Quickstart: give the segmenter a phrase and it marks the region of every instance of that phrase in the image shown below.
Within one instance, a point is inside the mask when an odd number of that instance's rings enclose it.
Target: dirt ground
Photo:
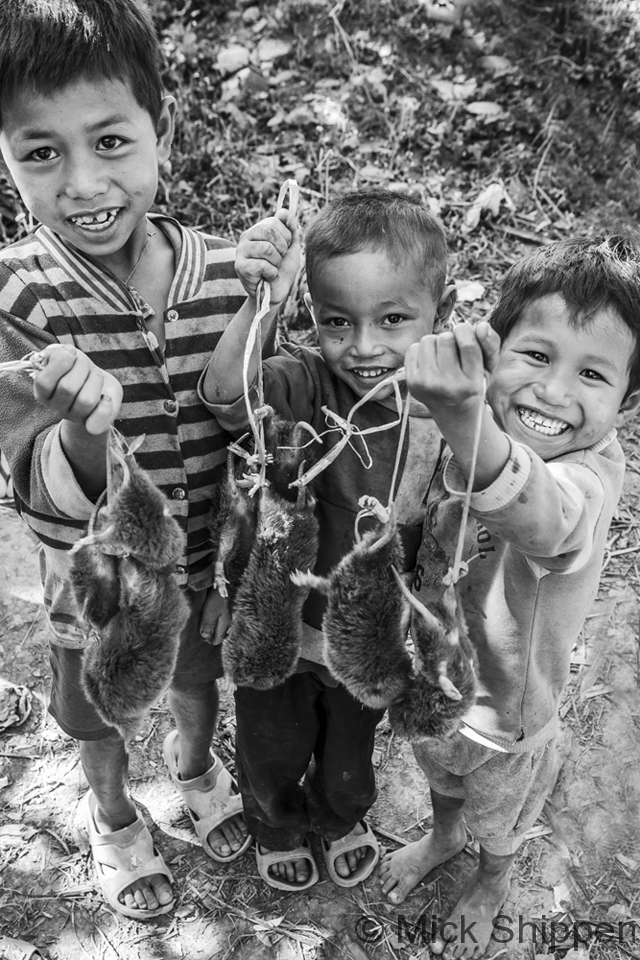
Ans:
[[[401,907],[393,907],[381,897],[378,874],[353,891],[337,890],[321,865],[321,882],[304,895],[280,894],[259,881],[252,852],[227,869],[216,865],[192,841],[188,821],[172,789],[161,758],[161,742],[172,721],[164,705],[154,711],[132,751],[132,790],[176,878],[178,905],[172,915],[143,924],[116,916],[102,901],[89,858],[77,846],[73,830],[75,808],[86,787],[74,742],[60,732],[45,712],[49,681],[45,625],[39,602],[37,543],[9,506],[0,508],[0,678],[29,689],[32,711],[22,726],[9,726],[0,735],[0,934],[22,937],[38,945],[43,957],[58,960],[93,958],[132,960],[217,960],[274,957],[282,960],[413,958],[425,953],[432,917],[445,918],[474,867],[476,853],[471,840],[464,852],[430,876]],[[601,591],[574,656],[572,680],[561,708],[565,732],[564,763],[554,795],[521,851],[510,896],[492,948],[496,955],[532,958],[569,949],[575,958],[640,957],[640,695],[638,687],[638,558],[640,551],[636,506],[640,489],[638,441],[631,429],[623,438],[630,459],[624,498],[613,525]],[[377,753],[380,795],[369,819],[387,847],[419,837],[429,826],[428,788],[407,744],[396,740],[384,721],[379,730]],[[233,712],[226,692],[215,749],[233,766]],[[617,940],[604,942],[607,921]]]

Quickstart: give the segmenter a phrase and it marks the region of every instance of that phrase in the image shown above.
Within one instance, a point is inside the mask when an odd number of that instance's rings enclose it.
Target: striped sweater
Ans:
[[[111,372],[124,387],[123,403],[115,425],[128,438],[146,435],[135,457],[170,501],[170,510],[187,534],[187,551],[176,569],[181,583],[198,590],[212,583],[212,559],[208,543],[207,522],[212,484],[222,476],[229,438],[197,396],[198,379],[226,325],[246,299],[234,270],[235,251],[230,242],[195,232],[166,217],[153,216],[154,223],[166,233],[175,250],[175,273],[165,314],[166,349],[163,357],[143,321],[153,312],[137,293],[86,257],[66,245],[46,227],[0,251],[0,362],[22,357],[53,342],[76,345],[102,369]],[[0,377],[0,446],[10,464],[18,511],[42,542],[41,561],[45,605],[56,642],[70,646],[84,646],[84,632],[77,620],[77,609],[68,584],[69,548],[80,537],[93,508],[77,482],[61,447],[59,417],[35,402],[31,381],[24,372]]]

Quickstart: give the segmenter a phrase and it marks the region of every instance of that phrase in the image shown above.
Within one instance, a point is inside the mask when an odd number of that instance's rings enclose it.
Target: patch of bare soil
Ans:
[[[378,874],[352,892],[337,889],[328,878],[317,846],[322,881],[304,895],[281,894],[266,887],[258,877],[252,852],[227,869],[212,863],[192,840],[190,824],[173,791],[161,757],[161,743],[172,722],[165,706],[155,709],[131,753],[131,788],[176,878],[178,904],[173,914],[144,924],[116,916],[102,901],[89,857],[77,847],[73,826],[76,804],[86,787],[74,742],[60,732],[46,712],[48,681],[47,638],[39,597],[37,543],[10,507],[0,509],[0,678],[28,688],[33,709],[24,723],[0,732],[0,934],[21,937],[35,943],[49,960],[92,958],[132,960],[217,960],[273,957],[283,960],[414,958],[425,952],[433,918],[445,919],[474,868],[476,853],[472,839],[461,854],[428,877],[401,907],[393,907],[381,896]],[[572,679],[561,708],[565,731],[564,760],[555,792],[520,852],[510,895],[495,933],[494,954],[520,958],[570,951],[576,959],[640,957],[640,699],[638,687],[638,520],[634,513],[640,487],[636,436],[629,430],[624,440],[630,462],[622,505],[612,528],[601,591],[574,656]],[[377,753],[380,795],[369,819],[387,848],[420,837],[430,826],[429,791],[408,744],[396,740],[385,722],[379,727]],[[234,720],[232,702],[226,693],[214,747],[232,768]]]

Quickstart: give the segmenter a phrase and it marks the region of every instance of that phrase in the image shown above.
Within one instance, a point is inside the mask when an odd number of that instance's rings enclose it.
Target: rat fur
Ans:
[[[236,594],[231,628],[223,643],[222,656],[225,672],[234,684],[267,689],[282,683],[294,672],[302,643],[302,607],[310,589],[295,585],[289,576],[296,569],[312,569],[316,561],[318,542],[318,526],[314,511],[315,500],[306,489],[299,490],[295,504],[281,497],[269,487],[263,487],[261,491],[255,540],[246,570]]]
[[[175,577],[160,574],[131,557],[119,559],[120,596],[117,614],[100,630],[100,640],[85,650],[82,669],[82,683],[86,694],[106,723],[117,728],[127,745],[138,732],[148,711],[163,695],[171,682],[178,652],[180,633],[189,614],[189,604]]]
[[[468,637],[464,615],[454,586],[448,586],[436,609],[437,617],[414,598],[410,600],[414,608],[411,625],[411,632],[416,652],[416,661],[414,671],[404,692],[389,708],[389,721],[393,730],[399,737],[416,742],[431,738],[451,735],[460,725],[462,717],[473,704],[476,692],[475,654]]]
[[[367,532],[326,578],[311,576],[295,578],[295,582],[303,581],[327,594],[328,600],[322,627],[325,643],[324,651],[325,661],[331,672],[359,702],[376,709],[385,708],[401,695],[411,677],[412,661],[405,644],[409,619],[406,605],[392,573],[392,567],[403,569],[403,550],[395,521],[392,517],[388,524]]]
[[[236,593],[248,563],[255,538],[257,523],[257,500],[249,496],[237,483],[234,454],[230,452],[228,456],[228,467],[226,480],[216,488],[210,514],[209,528],[215,562],[215,585],[222,596],[228,598],[230,611],[233,610]]]
[[[124,439],[113,430],[110,441],[109,503],[98,509],[89,526],[89,533],[72,547],[71,583],[84,618],[99,637],[97,643],[85,651],[81,681],[87,695],[105,721],[119,730],[127,745],[138,730],[147,711],[163,695],[171,680],[177,655],[180,634],[189,614],[188,602],[179,587],[174,569],[185,548],[185,536],[176,520],[170,515],[167,500],[138,465]]]

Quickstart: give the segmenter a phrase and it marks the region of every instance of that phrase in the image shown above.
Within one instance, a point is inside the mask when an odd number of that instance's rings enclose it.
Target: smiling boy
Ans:
[[[165,743],[165,757],[206,853],[221,863],[235,859],[251,842],[241,816],[242,802],[220,760],[210,752],[218,705],[216,679],[222,675],[219,647],[209,643],[224,606],[212,588],[213,564],[207,533],[210,493],[224,468],[228,439],[198,398],[196,382],[223,329],[247,300],[233,270],[234,250],[229,242],[188,230],[171,218],[148,214],[155,198],[160,168],[170,156],[176,101],[163,93],[157,40],[149,12],[140,0],[2,0],[0,7],[0,152],[36,227],[29,236],[0,252],[0,359],[13,360],[39,350],[46,362],[32,384],[22,373],[0,379],[0,444],[10,463],[18,511],[43,542],[40,555],[45,607],[51,634],[52,691],[49,710],[66,733],[80,741],[81,762],[91,788],[80,808],[106,899],[116,911],[143,920],[173,908],[169,872],[128,792],[128,760],[121,737],[103,722],[85,696],[80,681],[82,650],[89,641],[70,587],[70,548],[80,537],[105,486],[107,430],[114,421],[127,439],[147,435],[136,459],[168,498],[170,511],[185,532],[187,547],[175,571],[192,604],[168,700],[177,724]]]
[[[290,344],[263,364],[265,401],[292,422],[305,421],[322,434],[327,428],[326,408],[344,419],[367,392],[403,366],[406,351],[424,335],[441,329],[451,313],[456,291],[446,283],[446,244],[442,224],[416,199],[382,190],[349,194],[328,204],[310,224],[305,237],[308,304],[317,328],[320,350]],[[308,842],[308,833],[318,833],[331,877],[340,885],[351,886],[370,875],[379,856],[378,843],[363,819],[376,796],[372,757],[375,729],[384,712],[362,705],[330,675],[323,658],[322,621],[327,599],[313,590],[303,608],[303,648],[296,674],[270,690],[236,687],[237,744],[236,759],[248,830],[255,836],[259,872],[270,885],[285,889],[305,889],[319,878]],[[353,420],[357,428],[387,427],[365,437],[372,465],[367,469],[364,442],[357,436],[313,483],[319,527],[319,547],[315,573],[326,576],[353,546],[359,496],[368,495],[388,503],[400,433],[397,411],[391,385],[385,387],[355,413]],[[421,403],[412,403],[394,500],[408,569],[412,569],[421,536],[426,492],[440,452],[441,437]],[[240,240],[236,267],[251,299],[261,278],[271,283],[272,306],[281,302],[290,288],[297,265],[295,228],[285,213],[249,230]],[[225,429],[237,434],[247,429],[241,370],[248,325],[240,315],[225,332],[204,376],[203,394]],[[324,454],[340,441],[339,431],[324,435]],[[253,363],[248,382],[257,371]]]
[[[382,890],[394,904],[401,903],[420,880],[467,845],[465,822],[480,844],[479,867],[430,949],[449,958],[477,958],[484,953],[508,891],[512,865],[525,835],[540,813],[553,780],[558,701],[569,676],[571,650],[597,593],[608,529],[622,489],[624,458],[615,430],[640,404],[640,249],[630,239],[608,238],[556,242],[514,265],[507,274],[489,324],[459,325],[453,332],[425,338],[406,355],[407,379],[411,394],[427,404],[452,452],[430,490],[424,541],[419,555],[414,590],[423,603],[436,600],[444,589],[442,579],[453,557],[461,520],[461,503],[471,471],[476,422],[483,411],[464,555],[470,567],[458,588],[478,662],[478,695],[459,732],[449,739],[414,744],[414,753],[430,783],[434,829],[420,840],[386,856],[381,866]],[[485,368],[488,372],[487,401],[483,403]]]

